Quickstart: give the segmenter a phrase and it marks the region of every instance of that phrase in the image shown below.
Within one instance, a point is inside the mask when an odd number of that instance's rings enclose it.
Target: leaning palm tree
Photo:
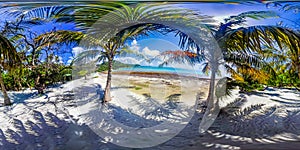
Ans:
[[[18,56],[18,54],[15,48],[8,39],[0,35],[0,61],[1,65],[0,74],[1,72],[0,78],[0,82],[1,88],[4,98],[4,106],[10,105],[12,104],[9,97],[8,96],[5,86],[2,76],[3,71],[6,70],[12,69],[14,67],[18,64],[19,64],[20,60]]]
[[[203,34],[207,28],[203,25],[209,25],[212,21],[205,16],[197,15],[194,11],[190,11],[185,9],[170,8],[170,5],[152,4],[137,4],[132,7],[121,3],[111,3],[114,5],[96,5],[84,7],[79,9],[75,9],[75,11],[71,18],[76,18],[75,22],[79,28],[86,32],[78,38],[81,39],[80,44],[85,46],[90,44],[95,46],[95,44],[102,48],[108,62],[109,67],[106,87],[105,89],[104,102],[110,101],[111,71],[112,63],[115,56],[128,38],[139,35],[145,35],[151,31],[166,32],[174,32],[176,31],[189,36],[198,40],[195,42],[203,42],[202,37],[208,34]],[[58,39],[72,39],[72,34],[66,34],[67,38],[63,37]],[[89,18],[82,17],[84,16],[89,16]]]
[[[215,80],[219,65],[223,65],[232,76],[241,77],[237,71],[242,70],[247,71],[251,75],[260,75],[260,77],[266,74],[262,73],[263,68],[275,76],[274,70],[270,66],[266,60],[265,62],[262,55],[263,46],[276,47],[282,48],[284,45],[292,48],[297,49],[297,34],[288,29],[276,26],[256,26],[233,28],[234,26],[243,25],[247,17],[258,19],[277,16],[274,13],[265,11],[253,12],[248,12],[235,16],[231,16],[218,26],[212,28],[213,34],[222,52],[223,58],[223,62],[220,58],[219,54],[212,51],[204,56],[206,62],[203,71],[207,72],[210,69],[211,78],[210,83],[209,94],[207,100],[207,108],[205,116],[210,116],[208,120],[203,119],[200,126],[201,133],[208,129],[213,122],[214,118],[216,118],[219,112],[219,108],[218,104],[219,98],[215,95],[217,95],[215,88]],[[179,57],[189,60],[194,59],[198,54],[188,56],[186,55],[176,55],[175,52],[170,51],[163,53],[170,56],[171,60]],[[191,39],[183,34],[180,43],[185,43]]]
[[[75,31],[70,31],[62,30],[50,32],[43,34],[36,38],[36,42],[46,43],[44,44],[49,45],[64,42],[73,42],[80,43],[84,45],[101,47],[97,49],[85,51],[79,54],[73,61],[76,65],[83,65],[88,62],[82,62],[89,58],[93,58],[98,57],[93,63],[99,62],[107,60],[108,62],[108,68],[107,81],[105,89],[104,98],[104,102],[109,102],[111,99],[110,91],[111,87],[112,65],[116,55],[128,53],[135,54],[142,56],[139,53],[126,48],[124,44],[126,39],[139,34],[139,35],[144,34],[144,30],[154,30],[147,27],[151,26],[144,25],[146,26],[136,28],[128,29],[124,32],[119,33],[118,35],[113,38],[109,39],[107,43],[104,44],[91,36],[88,35],[81,32]],[[151,28],[155,28],[152,25]]]
[[[150,31],[166,32],[167,33],[176,31],[196,38],[199,40],[196,42],[202,42],[203,39],[199,38],[204,36],[199,35],[199,33],[208,32],[201,29],[204,25],[208,25],[212,21],[206,17],[198,15],[194,12],[183,9],[171,8],[167,5],[149,4],[139,4],[131,7],[127,5],[120,4],[120,7],[109,8],[109,13],[104,16],[93,24],[92,28],[89,29],[89,32],[95,37],[102,37],[101,41],[105,41],[105,47],[109,49],[107,57],[109,66],[106,88],[105,89],[104,101],[110,101],[110,96],[111,68],[112,63],[116,52],[125,41],[126,39],[135,35],[147,34]],[[190,28],[190,31],[183,31],[180,27]],[[95,11],[103,11],[103,8],[99,8]]]
[[[13,22],[6,22],[8,21],[3,22],[3,24],[0,35],[0,61],[1,65],[0,74],[1,72],[0,79],[1,88],[4,98],[4,105],[8,105],[12,104],[6,90],[2,76],[2,74],[4,70],[8,70],[10,71],[21,64],[21,60],[15,46],[16,44],[17,39],[14,35],[18,32],[24,30],[30,26],[31,25],[37,25],[41,23],[42,22],[30,20],[23,20],[24,18],[22,14],[17,20]]]

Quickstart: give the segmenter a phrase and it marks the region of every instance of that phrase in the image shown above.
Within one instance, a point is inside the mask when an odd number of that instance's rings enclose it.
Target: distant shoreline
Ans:
[[[159,72],[149,72],[133,71],[113,71],[112,74],[118,75],[122,75],[137,76],[144,77],[157,78],[170,79],[170,78],[174,79],[178,79],[185,78],[197,80],[205,80],[209,81],[211,79],[209,78],[203,78],[199,77],[189,76],[178,74],[173,73]],[[101,72],[104,73],[108,73],[106,72]]]

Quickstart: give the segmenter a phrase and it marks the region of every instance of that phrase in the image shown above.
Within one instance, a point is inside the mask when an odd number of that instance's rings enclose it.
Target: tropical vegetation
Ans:
[[[130,53],[126,47],[125,42],[131,38],[143,35],[146,36],[153,31],[165,34],[170,33],[176,33],[180,38],[180,45],[182,49],[189,49],[185,51],[176,51],[163,53],[164,56],[178,55],[172,61],[182,61],[179,57],[186,59],[193,64],[196,63],[204,63],[203,71],[211,74],[211,86],[208,100],[213,100],[215,95],[214,80],[219,70],[219,66],[223,65],[234,80],[236,85],[240,86],[242,90],[246,91],[257,88],[262,89],[263,85],[272,86],[289,86],[299,87],[300,72],[299,49],[299,32],[289,28],[277,26],[260,26],[240,27],[246,22],[246,18],[263,19],[277,16],[272,12],[265,11],[255,12],[247,12],[225,19],[223,23],[216,25],[211,24],[212,20],[209,17],[197,14],[193,11],[189,11],[182,9],[171,9],[166,5],[148,5],[138,4],[133,7],[128,7],[129,3],[101,3],[93,5],[75,5],[49,6],[38,8],[24,7],[13,13],[17,21],[13,23],[6,22],[2,31],[3,38],[8,40],[13,44],[9,47],[14,47],[18,54],[22,59],[22,67],[18,67],[11,71],[3,71],[2,75],[4,79],[5,87],[10,90],[19,90],[26,87],[38,89],[39,93],[43,93],[46,86],[62,81],[69,75],[73,64],[87,57],[96,58],[95,60],[102,63],[100,71],[108,69],[107,83],[105,91],[104,101],[110,101],[111,72],[115,56],[124,53]],[[210,29],[212,36],[216,41],[221,53],[219,54],[214,51],[207,51],[204,45],[199,44],[195,39],[195,34],[185,32],[179,28],[172,27],[173,22],[190,27],[195,26],[204,26]],[[92,50],[84,52],[71,63],[67,65],[60,63],[57,51],[65,44],[74,44],[74,42]],[[75,24],[78,29],[70,31],[54,29],[45,33],[36,33],[25,25],[39,25],[50,20],[57,22],[71,22]],[[46,10],[50,10],[48,14],[40,13]],[[103,64],[108,64],[105,68]]]
[[[199,131],[201,133],[205,132],[213,123],[220,111],[219,101],[225,96],[229,94],[232,86],[239,86],[241,91],[248,91],[254,89],[263,90],[263,85],[275,85],[284,86],[282,80],[288,80],[292,85],[297,87],[300,79],[300,76],[295,78],[295,75],[299,73],[298,69],[299,59],[299,32],[293,30],[288,28],[276,26],[250,26],[234,28],[234,27],[243,25],[247,18],[262,19],[276,16],[276,14],[269,12],[258,11],[260,12],[251,11],[227,18],[219,25],[211,28],[214,37],[220,49],[220,53],[218,49],[212,50],[205,50],[206,54],[199,55],[199,48],[196,52],[184,51],[186,52],[174,51],[168,51],[163,53],[162,55],[167,58],[165,63],[169,61],[190,62],[194,65],[195,58],[200,57],[205,59],[197,59],[199,63],[204,63],[203,72],[210,72],[210,86],[206,104],[207,110],[200,124]],[[223,79],[219,81],[217,85],[215,83],[220,64],[223,65],[231,76],[230,82],[225,83]],[[280,65],[280,63],[276,63],[276,61],[281,63],[281,67],[289,67],[290,72],[286,73],[275,71],[275,66]],[[188,41],[193,43],[193,40],[186,35],[185,38],[181,38],[180,42],[184,43]],[[287,74],[292,75],[287,78]]]
[[[185,34],[176,29],[172,29],[168,26],[175,22],[181,25],[190,24],[191,27],[192,22],[201,21],[205,23],[210,23],[211,20],[206,17],[200,16],[196,16],[194,12],[183,9],[169,9],[167,6],[154,4],[150,5],[138,4],[134,7],[130,7],[121,3],[111,3],[114,7],[103,5],[95,5],[92,7],[83,7],[79,9],[75,9],[75,12],[68,16],[65,14],[60,16],[65,20],[78,18],[74,20],[78,27],[79,28],[83,29],[83,32],[79,31],[57,31],[46,33],[36,38],[40,41],[47,41],[49,46],[50,45],[60,42],[80,42],[81,45],[87,47],[93,47],[97,49],[93,50],[89,50],[82,53],[73,61],[82,63],[82,60],[87,58],[85,57],[94,57],[98,56],[97,62],[107,60],[108,62],[108,68],[107,83],[105,89],[104,102],[107,102],[111,100],[110,92],[112,64],[116,55],[130,52],[130,50],[126,49],[125,40],[142,35],[147,35],[150,31],[167,32],[172,32],[176,31]],[[92,13],[91,18],[85,19],[79,18]],[[145,16],[139,16],[139,14],[145,14]],[[189,22],[185,21],[190,18]],[[101,37],[101,39],[95,38],[97,37]],[[44,38],[46,37],[53,37],[51,38]],[[99,19],[102,15],[103,18]],[[89,26],[93,23],[92,27]]]

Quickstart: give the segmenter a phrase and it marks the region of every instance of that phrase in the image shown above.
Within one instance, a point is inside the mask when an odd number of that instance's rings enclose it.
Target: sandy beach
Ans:
[[[203,109],[200,104],[206,100],[208,88],[208,80],[180,77],[163,77],[145,76],[133,74],[129,75],[114,74],[112,82],[112,101],[103,107],[100,100],[107,75],[99,73],[88,76],[87,80],[82,78],[48,89],[46,95],[38,96],[35,91],[10,92],[9,94],[15,101],[12,106],[0,108],[0,115],[1,119],[0,128],[1,149],[12,149],[16,147],[21,149],[130,149],[134,147],[149,149],[201,149],[205,148],[218,149],[273,149],[294,148],[299,145],[299,116],[300,95],[298,90],[288,89],[266,88],[266,90],[249,93],[241,93],[236,89],[232,91],[232,95],[224,99],[221,103],[221,107],[227,107],[223,109],[215,122],[205,135],[199,135],[198,129],[203,113]],[[235,100],[235,104],[227,105]]]
[[[300,150],[300,2],[294,1],[187,1],[164,1],[81,1],[65,0],[57,1],[1,1],[0,15],[0,150],[190,150],[213,149],[276,149]]]

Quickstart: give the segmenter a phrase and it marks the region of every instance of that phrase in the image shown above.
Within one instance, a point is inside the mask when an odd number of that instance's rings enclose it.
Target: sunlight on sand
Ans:
[[[88,144],[91,148],[105,146],[117,148],[109,144],[110,142],[125,146],[131,143],[152,146],[148,143],[161,143],[163,138],[168,139],[170,135],[175,137],[160,146],[165,147],[178,144],[179,140],[187,145],[191,142],[195,147],[190,145],[189,149],[206,148],[237,149],[258,147],[275,148],[278,144],[293,147],[296,143],[288,143],[299,141],[299,123],[300,118],[298,105],[300,106],[299,92],[295,90],[285,89],[267,88],[266,90],[249,93],[239,93],[236,89],[232,91],[232,95],[221,102],[221,108],[224,108],[213,125],[201,138],[197,130],[203,114],[197,113],[191,119],[193,109],[185,110],[195,104],[198,92],[202,92],[199,103],[204,102],[207,95],[208,81],[203,80],[179,79],[168,78],[164,79],[144,77],[138,77],[123,75],[114,75],[112,90],[113,100],[105,107],[101,106],[101,87],[104,88],[106,76],[101,74],[90,75],[87,80],[81,79],[75,80],[54,88],[49,88],[46,96],[39,96],[34,93],[37,91],[10,92],[10,96],[15,96],[17,100],[11,107],[0,107],[1,127],[0,137],[5,145],[23,143],[35,143],[31,147],[25,144],[19,146],[23,148],[28,147],[33,148],[37,143],[51,148],[59,145],[73,145],[78,147]],[[234,105],[238,108],[224,109],[227,104],[240,98],[240,102]],[[26,141],[16,135],[24,135],[30,137],[35,136],[37,140],[30,140]],[[100,143],[94,145],[89,142],[99,138]],[[162,138],[154,138],[158,135],[167,135]],[[186,125],[188,126],[179,134],[178,133]],[[188,87],[200,87],[192,90]],[[101,128],[101,132],[94,129]],[[144,130],[151,128],[151,132]],[[142,143],[140,139],[147,140]],[[139,139],[140,135],[144,137]]]

